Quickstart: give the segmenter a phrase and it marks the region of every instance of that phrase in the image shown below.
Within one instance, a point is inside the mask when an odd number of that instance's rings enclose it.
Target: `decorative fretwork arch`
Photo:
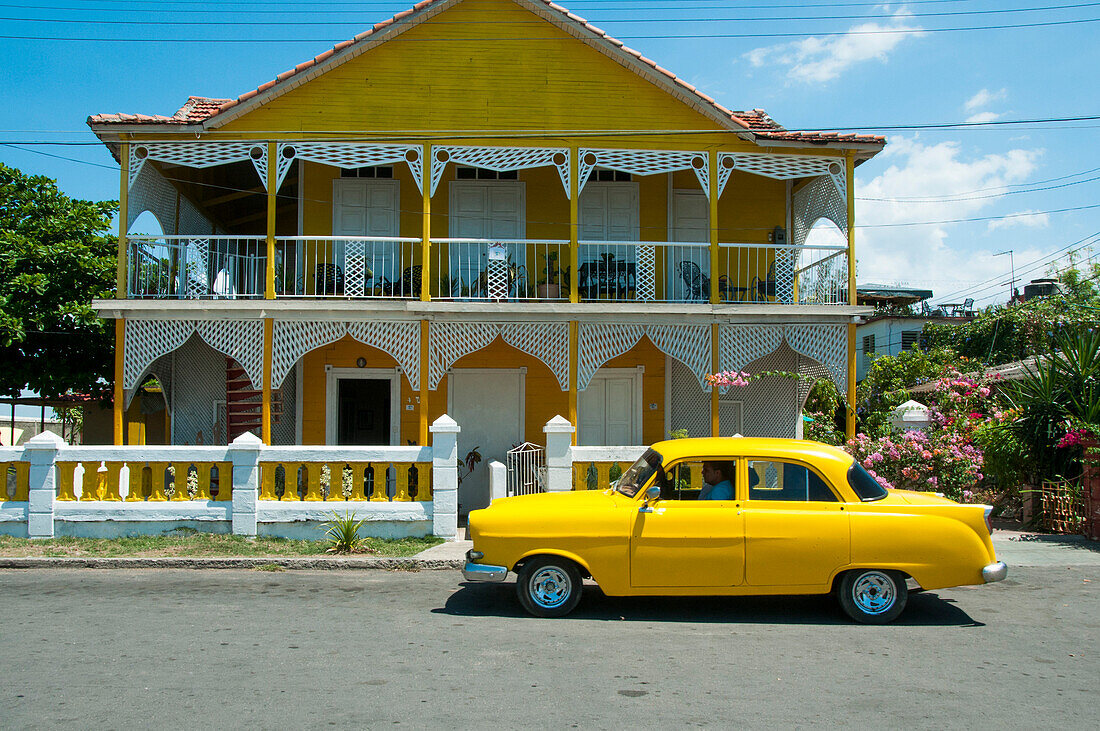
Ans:
[[[780,155],[760,153],[718,153],[718,187],[720,196],[734,170],[739,170],[779,180],[783,180],[822,176],[828,176],[834,183],[841,198],[846,199],[847,184],[845,176],[845,166],[843,158],[796,155]]]
[[[153,363],[160,357],[177,349],[196,333],[212,348],[236,360],[245,371],[254,387],[259,391],[262,383],[263,359],[263,320],[147,320],[125,319],[125,333],[123,371],[123,389],[136,389]]]
[[[311,351],[342,339],[345,335],[349,335],[358,341],[387,353],[396,359],[414,391],[420,388],[420,326],[418,321],[398,322],[287,321],[276,320],[273,327],[272,388],[278,388],[289,371],[300,358]]]
[[[699,381],[701,387],[708,390],[704,378],[711,368],[711,331],[709,325],[657,325],[591,324],[581,323],[578,335],[578,390],[585,390],[592,378],[602,365],[614,358],[629,351],[645,336],[662,352],[678,360],[688,367]]]
[[[690,170],[695,173],[705,194],[710,197],[710,172],[709,155],[704,152],[679,151],[630,150],[594,149],[580,149],[579,153],[578,190],[583,189],[593,169],[597,167],[607,168],[641,176]]]
[[[432,149],[431,192],[434,194],[448,163],[463,164],[501,172],[548,166],[555,166],[564,186],[567,198],[570,194],[570,176],[569,151],[565,148],[521,148],[499,147],[449,146],[439,146]]]
[[[846,325],[815,324],[778,326],[766,325],[726,325],[721,328],[719,361],[721,369],[727,371],[741,371],[751,363],[778,350],[785,341],[796,353],[816,361],[826,368],[841,392],[845,394],[847,387],[847,367],[848,349]]]
[[[191,201],[181,195],[155,167],[151,166],[143,166],[128,195],[127,231],[141,214],[147,211],[155,216],[164,235],[175,235],[181,233],[208,235],[217,233],[217,226],[200,212]]]
[[[555,375],[562,390],[566,392],[569,388],[568,350],[568,323],[537,323],[515,324],[493,323],[449,323],[431,322],[429,328],[429,388],[435,390],[450,366],[460,358],[488,346],[499,336],[507,343],[543,362]]]
[[[280,188],[293,160],[314,162],[344,169],[406,163],[418,188],[422,187],[423,167],[422,151],[419,145],[371,145],[335,142],[290,142],[277,144],[276,188]]]
[[[206,168],[239,161],[251,161],[262,183],[266,188],[268,163],[266,142],[157,142],[155,143],[134,143],[130,144],[128,187],[132,187],[146,160],[151,160],[195,168]]]
[[[792,238],[791,243],[798,247],[803,246],[810,231],[816,222],[823,218],[831,220],[846,236],[848,232],[847,201],[833,184],[828,176],[820,176],[796,191],[792,197]]]

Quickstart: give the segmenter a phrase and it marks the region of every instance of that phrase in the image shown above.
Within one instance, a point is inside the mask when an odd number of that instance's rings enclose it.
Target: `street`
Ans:
[[[1096,728],[1098,720],[1100,565],[1016,567],[1002,584],[914,594],[898,623],[881,627],[852,625],[828,597],[611,599],[589,586],[577,612],[565,619],[537,620],[521,613],[510,581],[500,585],[464,585],[458,571],[391,572],[377,571],[292,572],[151,570],[48,570],[0,572],[0,654],[5,672],[0,695],[0,725],[9,728],[68,726],[102,728],[207,726],[248,728],[417,726],[430,728],[509,727],[819,726],[856,723],[881,727],[1029,727]]]

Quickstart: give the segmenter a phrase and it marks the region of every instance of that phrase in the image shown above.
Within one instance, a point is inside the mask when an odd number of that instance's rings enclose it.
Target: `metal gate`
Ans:
[[[507,496],[531,494],[545,491],[546,472],[545,467],[545,450],[540,446],[529,442],[525,442],[508,451],[507,456]]]

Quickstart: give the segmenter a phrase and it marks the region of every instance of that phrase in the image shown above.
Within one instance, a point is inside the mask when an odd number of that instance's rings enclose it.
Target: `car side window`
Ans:
[[[693,501],[703,499],[716,499],[733,500],[735,496],[735,461],[690,460],[677,463],[670,468],[658,482],[662,490],[662,499],[668,500]]]
[[[748,463],[749,481],[749,500],[760,500],[811,502],[837,502],[837,497],[825,482],[817,473],[803,465],[778,460],[750,459]]]

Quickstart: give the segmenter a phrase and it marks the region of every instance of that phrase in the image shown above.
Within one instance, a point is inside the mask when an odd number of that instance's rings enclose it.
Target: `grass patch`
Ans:
[[[0,535],[0,557],[269,557],[324,556],[329,544],[322,540],[294,540],[270,537],[248,537],[232,535],[176,531],[171,534],[104,539],[64,537],[42,540],[34,540]],[[362,546],[363,552],[371,555],[387,557],[408,557],[443,542],[439,537],[392,539],[366,538]]]

